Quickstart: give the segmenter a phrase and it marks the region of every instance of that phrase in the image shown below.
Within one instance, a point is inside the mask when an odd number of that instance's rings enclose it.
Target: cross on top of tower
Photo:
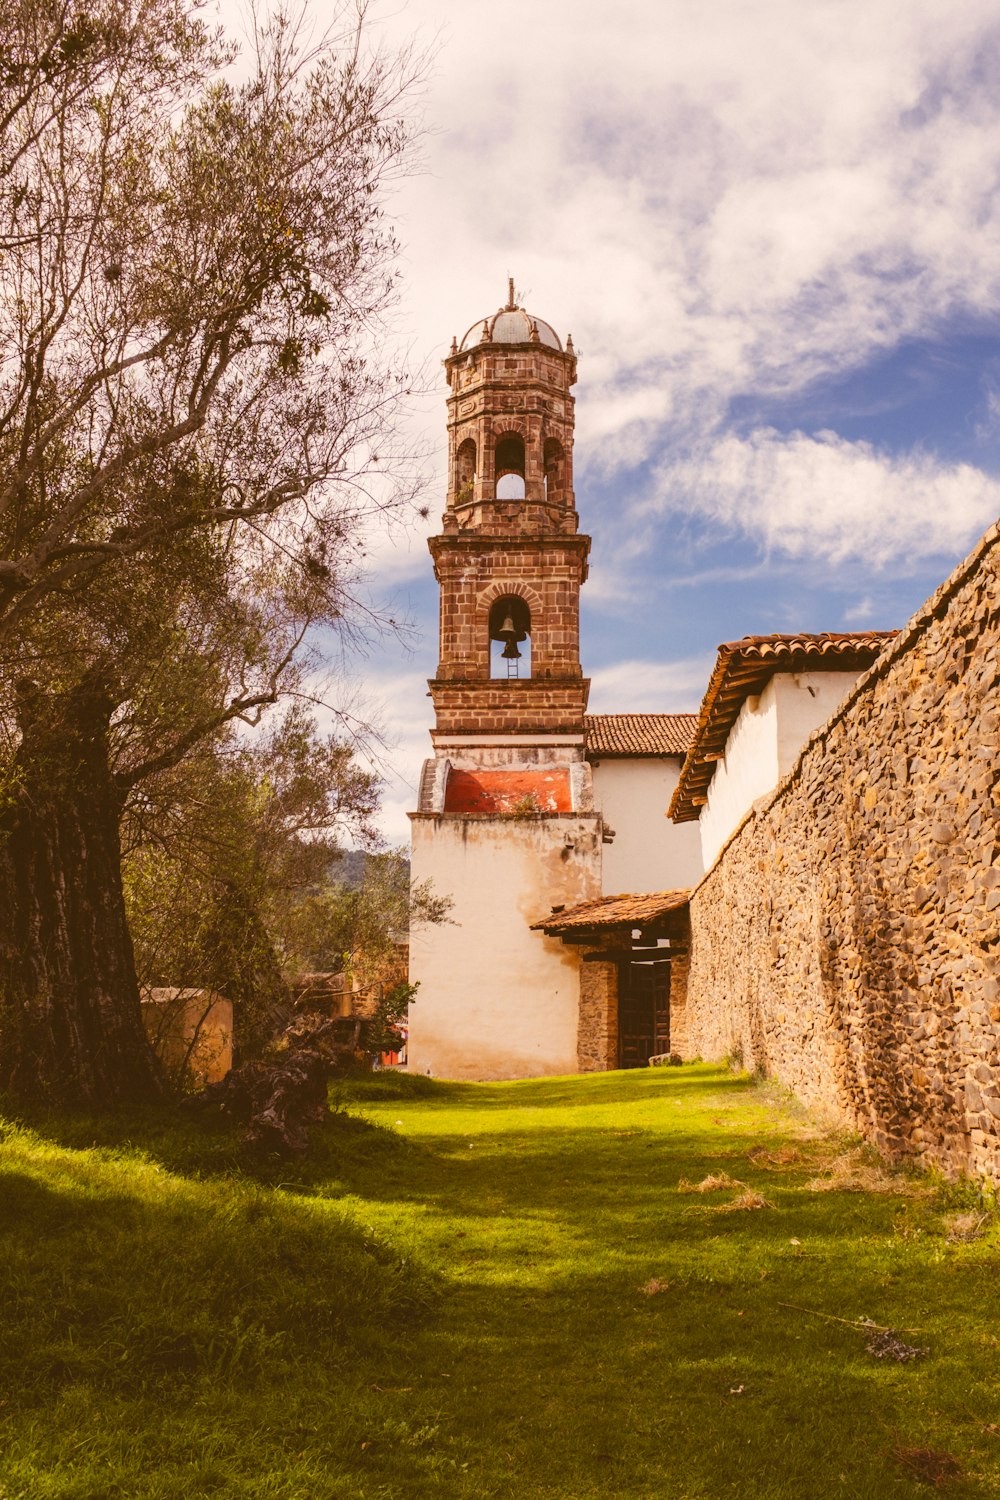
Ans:
[[[506,304],[484,319],[477,319],[450,353],[464,353],[484,343],[504,344],[539,343],[561,352],[573,353],[568,348],[564,351],[561,339],[550,324],[517,304],[514,277],[508,277],[508,296]]]

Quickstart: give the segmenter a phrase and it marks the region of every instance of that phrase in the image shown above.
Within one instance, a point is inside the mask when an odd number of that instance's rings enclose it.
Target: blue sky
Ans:
[[[443,509],[446,390],[439,362],[455,334],[500,305],[511,273],[527,307],[573,338],[579,354],[575,468],[580,523],[593,537],[591,579],[583,593],[582,650],[595,712],[696,709],[718,644],[748,632],[888,627],[903,624],[1000,511],[1000,12],[976,0],[623,0],[613,7],[590,0],[412,0],[374,12],[386,40],[432,46],[422,170],[396,187],[390,208],[403,248],[404,279],[394,334],[427,373],[428,392],[408,413],[412,440],[427,449],[429,525],[373,542],[374,591],[413,623],[408,647],[385,641],[351,664],[359,708],[379,711],[391,740],[385,823],[389,838],[404,841],[430,719],[426,682],[436,664],[437,596],[425,543]]]

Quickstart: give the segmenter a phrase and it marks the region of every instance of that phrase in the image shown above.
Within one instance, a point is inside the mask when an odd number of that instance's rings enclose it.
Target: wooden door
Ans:
[[[670,1051],[669,1012],[669,959],[626,962],[621,965],[619,983],[619,1067],[625,1068],[646,1066],[650,1056]]]

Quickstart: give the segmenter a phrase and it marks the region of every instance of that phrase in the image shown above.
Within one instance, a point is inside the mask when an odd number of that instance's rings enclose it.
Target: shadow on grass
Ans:
[[[896,1194],[809,1193],[805,1185],[837,1144],[797,1138],[797,1157],[767,1167],[751,1160],[767,1098],[752,1082],[707,1068],[506,1085],[441,1084],[391,1075],[348,1086],[352,1106],[379,1111],[390,1128],[339,1115],[320,1132],[307,1162],[259,1164],[253,1173],[234,1155],[234,1136],[156,1112],[101,1123],[50,1121],[47,1144],[11,1130],[6,1144],[15,1231],[0,1241],[0,1279],[18,1314],[0,1369],[9,1386],[23,1360],[29,1378],[16,1400],[42,1402],[64,1388],[175,1390],[174,1421],[210,1411],[220,1466],[242,1464],[242,1418],[267,1382],[277,1392],[259,1463],[288,1462],[288,1482],[261,1496],[386,1496],[566,1500],[848,1497],[852,1500],[903,1500],[919,1492],[893,1456],[896,1446],[956,1446],[965,1468],[998,1472],[987,1431],[996,1345],[980,1339],[998,1302],[991,1256],[894,1235],[894,1216],[915,1207]],[[931,1355],[906,1366],[874,1361],[853,1321],[865,1316],[913,1334]],[[732,1188],[702,1195],[676,1190],[721,1169],[762,1193],[775,1207],[724,1213]],[[448,1288],[443,1316],[427,1317],[438,1278],[422,1269],[433,1262]],[[954,1500],[997,1491],[956,1480]],[[391,1128],[397,1112],[424,1135],[406,1139]],[[258,1495],[245,1471],[223,1494]],[[188,1489],[122,1489],[122,1495],[202,1494]],[[772,1145],[794,1122],[772,1118],[765,1132]],[[342,1194],[355,1194],[350,1222],[331,1201]],[[415,1263],[393,1247],[409,1238],[421,1246]],[[162,1464],[158,1436],[146,1462]],[[224,1442],[213,1419],[228,1412]]]
[[[290,1158],[246,1148],[241,1142],[241,1127],[221,1116],[188,1114],[176,1103],[155,1103],[143,1108],[132,1107],[98,1115],[10,1107],[2,1117],[11,1124],[27,1128],[46,1141],[70,1151],[97,1151],[151,1163],[190,1179],[227,1178],[244,1179],[265,1185],[314,1187],[349,1169],[354,1178],[371,1179],[385,1166],[414,1154],[412,1146],[394,1130],[335,1106],[327,1120],[312,1130],[309,1149],[300,1157]],[[0,1142],[3,1137],[3,1124],[0,1120]]]
[[[416,1145],[389,1127],[356,1112],[366,1106],[418,1102],[423,1111],[467,1109],[474,1112],[559,1111],[571,1103],[578,1110],[621,1103],[633,1105],[646,1092],[717,1094],[721,1090],[734,1097],[753,1089],[753,1080],[717,1069],[671,1070],[670,1075],[630,1072],[488,1084],[443,1081],[389,1071],[360,1078],[337,1079],[331,1087],[332,1112],[328,1121],[313,1131],[308,1152],[294,1160],[242,1148],[239,1127],[219,1116],[187,1114],[176,1101],[124,1108],[99,1115],[9,1106],[4,1117],[67,1149],[135,1153],[174,1172],[193,1177],[238,1176],[273,1185],[311,1189],[331,1179],[344,1183],[349,1191],[372,1191],[380,1197],[378,1171],[395,1167],[410,1173],[420,1157],[448,1155],[449,1137],[441,1137],[430,1146]]]
[[[66,1384],[82,1381],[125,1393],[163,1381],[236,1375],[252,1382],[274,1361],[341,1358],[344,1349],[381,1347],[384,1329],[418,1324],[438,1299],[437,1277],[373,1231],[338,1213],[334,1205],[315,1205],[269,1193],[248,1181],[185,1181],[133,1156],[64,1150],[25,1131],[7,1129],[0,1172],[0,1299],[4,1308],[4,1337],[0,1344],[0,1381],[7,1407],[45,1399]]]

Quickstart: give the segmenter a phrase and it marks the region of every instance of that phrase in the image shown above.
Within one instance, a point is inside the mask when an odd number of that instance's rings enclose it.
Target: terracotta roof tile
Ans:
[[[641,894],[627,894],[600,898],[570,908],[554,910],[550,916],[532,925],[532,930],[545,930],[547,934],[556,935],[562,932],[590,928],[607,928],[648,924],[672,912],[679,911],[687,905],[689,891],[685,889]]]
[[[718,760],[722,756],[731,729],[746,698],[759,694],[772,675],[777,671],[867,670],[898,632],[867,631],[834,633],[753,635],[719,646],[717,659],[697,719],[696,730],[667,814],[676,822],[697,820]]]
[[[698,716],[693,713],[667,714],[626,714],[586,715],[584,721],[588,754],[595,757],[658,756],[684,756],[692,743]]]

